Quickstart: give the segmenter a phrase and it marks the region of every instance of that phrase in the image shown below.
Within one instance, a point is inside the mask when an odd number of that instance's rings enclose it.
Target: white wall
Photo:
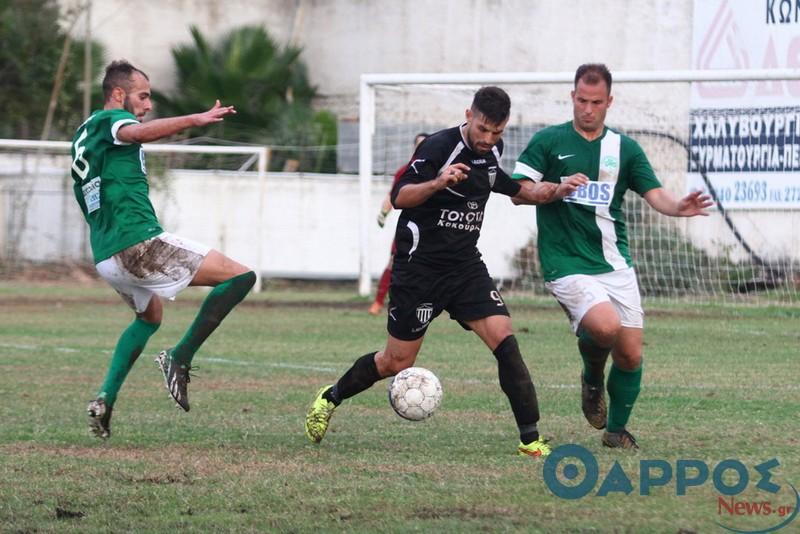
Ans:
[[[151,191],[154,205],[165,230],[205,243],[262,272],[267,277],[323,278],[356,279],[358,272],[358,178],[351,175],[305,175],[270,173],[266,181],[262,258],[257,255],[258,183],[255,173],[234,173],[191,171],[174,171],[168,189]],[[90,258],[86,244],[86,226],[72,195],[71,181],[63,170],[69,164],[62,156],[63,164],[60,168],[43,167],[40,175],[10,177],[4,158],[0,159],[0,198],[0,257],[8,254],[13,220],[17,221],[21,209],[27,213],[18,255],[25,259],[37,261]],[[535,213],[532,207],[513,206],[503,195],[492,195],[488,204],[479,246],[491,274],[500,280],[515,277],[512,258],[535,233]],[[746,241],[765,259],[791,258],[800,261],[800,211],[775,210],[770,212],[750,211],[732,213],[733,220]],[[691,238],[694,244],[715,256],[732,254],[736,260],[746,256],[716,211],[706,218],[668,219]],[[370,272],[374,278],[380,275],[388,258],[397,213],[393,212],[383,230],[374,223],[369,226]],[[376,215],[381,199],[390,186],[388,180],[374,184],[372,202]]]
[[[244,24],[262,24],[279,43],[293,42],[303,47],[312,82],[318,86],[322,104],[338,113],[342,119],[357,119],[358,83],[361,73],[395,72],[568,71],[587,61],[605,62],[614,70],[684,69],[690,66],[693,0],[226,0],[92,0],[92,35],[106,45],[109,60],[124,57],[150,74],[155,88],[173,88],[171,47],[190,42],[189,25],[196,25],[208,38],[218,38],[231,29]],[[73,6],[85,0],[59,0],[64,7]]]
[[[260,270],[267,277],[324,278],[357,279],[359,263],[358,234],[358,177],[350,175],[303,175],[276,173],[268,175],[264,200],[264,227],[261,262],[257,254],[258,184],[255,174],[193,171],[174,171],[168,188],[150,192],[163,229],[217,248],[237,260]],[[0,215],[4,215],[0,238],[7,238],[13,204],[26,200],[26,189],[31,191],[20,252],[22,258],[38,261],[90,258],[85,245],[86,226],[72,195],[71,183],[63,172],[52,170],[36,179],[0,179]],[[497,279],[513,276],[510,258],[526,241],[535,227],[532,207],[514,207],[506,197],[493,195],[489,203],[480,246],[490,271]],[[375,277],[379,277],[388,259],[397,213],[393,212],[382,230],[376,223],[370,226],[370,272]],[[390,186],[387,181],[376,185],[372,196],[376,216],[382,198]],[[0,257],[8,251],[9,241],[0,239]]]
[[[298,175],[270,174],[266,184],[262,271],[267,277],[338,278],[356,279],[358,272],[358,178],[350,175]],[[255,246],[258,197],[256,180],[252,175],[243,177],[229,174],[180,171],[174,173],[169,194],[154,194],[154,202],[165,229],[208,244],[251,266],[259,265]],[[491,273],[499,279],[513,276],[510,259],[531,235],[535,225],[532,207],[514,207],[506,197],[491,195],[479,245]],[[370,273],[379,277],[387,262],[398,212],[392,212],[383,230],[376,224],[370,226],[369,252],[371,260]],[[374,186],[373,201],[376,216],[383,195],[388,191],[389,183]]]

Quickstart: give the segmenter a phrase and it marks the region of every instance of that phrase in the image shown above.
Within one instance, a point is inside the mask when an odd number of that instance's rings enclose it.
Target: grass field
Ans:
[[[431,327],[418,362],[438,374],[446,391],[442,407],[432,419],[418,424],[402,421],[388,407],[385,382],[342,404],[323,443],[312,446],[303,433],[303,414],[319,386],[333,382],[360,355],[380,348],[385,336],[385,319],[366,315],[367,303],[344,291],[310,292],[289,288],[251,297],[228,318],[197,355],[198,376],[190,384],[191,412],[183,414],[168,397],[152,357],[179,337],[192,319],[203,293],[191,290],[165,307],[165,321],[129,377],[116,405],[111,438],[106,444],[88,435],[84,408],[102,380],[116,338],[132,317],[126,307],[105,287],[47,287],[0,283],[0,532],[408,532],[726,532],[718,523],[742,530],[767,529],[786,517],[720,514],[720,493],[710,480],[677,496],[675,479],[640,496],[639,460],[700,459],[713,468],[724,459],[737,459],[749,468],[750,482],[735,502],[770,502],[774,508],[796,504],[788,483],[800,488],[800,337],[798,308],[673,307],[647,311],[644,388],[629,426],[643,447],[635,453],[607,450],[580,414],[579,359],[563,313],[552,302],[508,298],[520,345],[536,382],[542,414],[541,428],[555,445],[572,443],[584,446],[597,457],[601,482],[617,461],[632,482],[634,491],[566,500],[553,495],[543,481],[542,462],[514,455],[518,439],[509,407],[498,386],[494,358],[479,340],[442,315]],[[782,488],[775,495],[758,489],[755,465],[777,457],[772,480]],[[783,530],[800,533],[800,518]]]

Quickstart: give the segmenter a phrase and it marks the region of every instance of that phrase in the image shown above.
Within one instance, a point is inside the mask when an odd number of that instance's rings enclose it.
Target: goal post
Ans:
[[[770,93],[772,83],[790,83],[792,94],[800,94],[800,69],[614,71],[612,95],[618,96],[607,116],[606,124],[627,134],[642,144],[663,184],[678,196],[700,186],[716,200],[712,215],[703,222],[687,219],[668,221],[630,194],[625,198],[631,246],[644,295],[667,298],[721,297],[738,301],[736,293],[747,294],[754,290],[775,290],[766,298],[797,299],[799,240],[785,235],[780,242],[762,244],[770,226],[784,230],[800,223],[800,166],[781,165],[780,183],[787,183],[788,200],[780,206],[762,207],[730,202],[730,187],[715,189],[714,169],[707,164],[716,157],[733,154],[733,147],[703,145],[691,136],[705,121],[712,121],[713,113],[699,117],[691,109],[692,84],[723,86],[751,83],[760,93]],[[418,73],[362,74],[360,84],[359,149],[360,210],[358,291],[361,296],[369,295],[377,262],[370,254],[376,206],[373,188],[387,186],[395,169],[410,159],[412,138],[419,130],[433,131],[458,124],[476,89],[487,84],[504,87],[512,97],[511,119],[504,136],[506,148],[501,165],[510,172],[517,157],[533,133],[544,126],[567,121],[572,117],[569,93],[573,86],[574,72],[511,73]],[[492,275],[515,287],[537,290],[536,284],[524,281],[535,267],[535,228],[530,228],[527,241],[515,243],[515,251],[490,250],[502,236],[502,231],[489,241],[482,236],[479,247],[488,263],[502,261],[506,267],[499,277],[490,264]],[[782,160],[793,156],[793,146],[800,148],[800,106],[786,112],[797,115],[797,135],[775,144]],[[762,185],[768,182],[756,171],[751,179],[741,180],[744,197],[763,195]],[[742,140],[734,157],[752,157],[752,147]],[[498,213],[491,200],[483,235]],[[507,228],[519,226],[519,217],[503,222]],[[643,240],[650,249],[633,250]],[[501,208],[503,215],[519,208]],[[798,199],[790,198],[796,185]],[[738,120],[720,115],[717,120]],[[636,219],[648,222],[637,226]]]

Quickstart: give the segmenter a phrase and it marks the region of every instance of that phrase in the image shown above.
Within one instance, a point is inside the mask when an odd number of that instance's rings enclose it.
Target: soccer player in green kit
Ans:
[[[106,377],[96,397],[88,405],[90,432],[101,438],[109,438],[111,414],[119,391],[128,373],[162,320],[162,298],[172,299],[187,286],[213,286],[185,335],[175,346],[160,353],[156,360],[163,374],[168,391],[181,409],[189,410],[187,387],[192,358],[201,345],[234,306],[242,300],[254,284],[256,277],[253,271],[210,248],[163,231],[150,201],[144,155],[141,144],[173,135],[186,129],[216,123],[235,111],[232,106],[221,106],[218,100],[210,110],[201,113],[141,122],[152,107],[149,79],[145,73],[123,60],[113,62],[107,66],[103,83],[104,107],[90,116],[78,129],[72,141],[72,174],[76,199],[89,226],[91,247],[98,272],[135,312],[136,318],[123,332],[116,345]]]
[[[613,98],[610,94],[612,79],[607,66],[600,64],[583,64],[576,70],[572,94],[573,120],[543,129],[535,134],[516,163],[512,177],[535,182],[559,182],[577,176],[584,176],[591,181],[569,196],[537,207],[538,250],[546,286],[565,310],[578,340],[578,348],[585,365],[581,377],[583,414],[593,427],[605,430],[601,441],[605,446],[629,449],[638,448],[635,438],[625,428],[640,390],[642,371],[643,313],[638,285],[629,250],[622,204],[625,192],[629,189],[642,196],[649,205],[662,214],[678,217],[707,215],[704,209],[712,205],[709,196],[695,190],[679,200],[661,186],[644,152],[634,140],[604,126],[605,118]],[[609,395],[608,409],[604,397],[605,366],[609,353],[613,356],[606,387]]]

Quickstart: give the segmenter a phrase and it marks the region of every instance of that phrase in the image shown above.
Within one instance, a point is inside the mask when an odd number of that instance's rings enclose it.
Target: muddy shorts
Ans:
[[[197,273],[203,260],[211,249],[201,244],[165,232],[157,236],[134,245],[97,264],[96,268],[101,277],[115,289],[130,307],[138,313],[145,312],[153,295],[173,300],[177,294],[188,286]]]

